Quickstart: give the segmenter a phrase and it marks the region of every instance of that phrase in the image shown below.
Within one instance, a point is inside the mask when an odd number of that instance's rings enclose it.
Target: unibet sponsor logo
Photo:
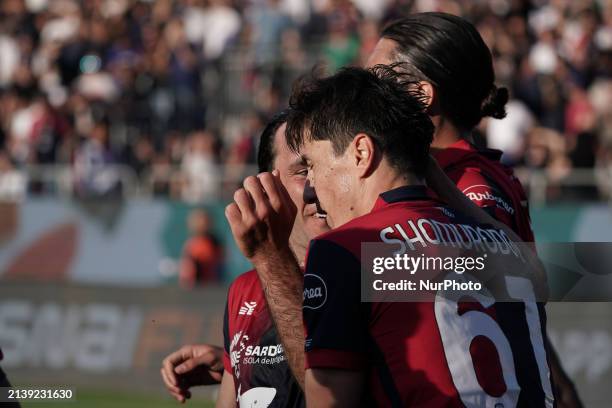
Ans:
[[[274,357],[283,353],[283,348],[281,344],[266,346],[248,346],[245,352],[245,356],[271,357]]]
[[[317,309],[321,307],[325,304],[327,296],[327,288],[323,279],[317,275],[313,274],[304,274],[304,281],[303,304],[303,309]]]

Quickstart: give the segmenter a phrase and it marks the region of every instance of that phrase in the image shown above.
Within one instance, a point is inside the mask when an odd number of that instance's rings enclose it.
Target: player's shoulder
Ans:
[[[475,150],[463,160],[448,165],[444,170],[449,177],[458,184],[463,184],[467,185],[474,184],[482,184],[492,186],[499,184],[504,184],[517,179],[512,168],[504,164],[500,160],[501,152],[494,149],[482,149]]]
[[[258,281],[258,277],[256,269],[252,269],[250,270],[245,272],[236,277],[231,284],[231,286],[242,286],[249,285],[255,282],[256,281]]]
[[[307,265],[323,263],[327,265],[334,265],[338,262],[343,262],[349,258],[354,258],[359,259],[359,255],[358,248],[360,248],[360,243],[364,241],[362,233],[351,227],[350,222],[320,235],[310,241],[307,253]]]
[[[232,296],[243,292],[247,289],[257,288],[261,286],[260,285],[259,278],[255,269],[252,269],[248,271],[243,273],[234,279],[234,281],[230,284],[229,295]]]
[[[243,309],[245,306],[245,302],[248,303],[247,307],[251,307],[257,304],[265,305],[265,299],[257,273],[255,269],[252,269],[238,276],[231,284],[228,293],[227,303],[230,312],[233,316],[238,312],[243,313],[238,309]]]
[[[310,248],[323,246],[331,248],[336,247],[341,247],[346,249],[357,243],[364,241],[374,232],[375,228],[369,220],[369,214],[355,218],[340,226],[321,234],[311,241]]]

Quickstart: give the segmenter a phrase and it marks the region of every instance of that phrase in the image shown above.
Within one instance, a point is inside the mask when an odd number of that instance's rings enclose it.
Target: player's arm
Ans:
[[[232,408],[236,407],[236,394],[234,380],[232,375],[229,371],[224,371],[218,396],[216,403],[216,408]]]
[[[229,310],[231,306],[233,284],[228,292],[228,297],[225,308],[223,330],[224,343],[223,364],[224,369],[216,405],[217,408],[234,407],[236,406],[236,390],[229,353],[230,353],[230,338],[229,315]]]
[[[308,407],[359,407],[364,403],[360,392],[354,392],[363,388],[364,384],[364,377],[363,372],[359,371],[324,369],[307,369],[305,375],[305,381],[306,387],[305,391]]]
[[[302,317],[303,276],[298,263],[289,247],[288,242],[295,217],[296,209],[287,192],[278,178],[278,174],[263,173],[256,177],[250,177],[245,180],[243,189],[238,190],[234,196],[234,202],[226,208],[226,214],[236,242],[242,252],[253,264],[259,276],[268,306],[280,337],[288,363],[298,382],[303,389],[304,379],[304,343]]]
[[[273,319],[282,344],[289,365],[300,387],[304,390],[304,336],[302,318],[303,274],[292,252],[288,249],[271,253],[265,256],[253,258],[252,262],[259,276],[269,309]]]

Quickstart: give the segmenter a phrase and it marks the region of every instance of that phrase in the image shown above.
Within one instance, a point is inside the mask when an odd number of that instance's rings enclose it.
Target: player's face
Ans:
[[[365,68],[369,68],[379,64],[386,65],[391,65],[394,61],[392,57],[397,45],[395,41],[385,38],[381,38],[378,42],[374,49],[367,60]]]
[[[320,206],[327,214],[327,222],[330,227],[335,228],[347,222],[353,218],[354,208],[352,203],[359,199],[357,192],[357,178],[350,157],[351,145],[347,148],[344,154],[336,156],[330,141],[316,141],[306,140],[300,151],[308,167],[308,180],[311,186],[315,191]]]
[[[306,187],[307,175],[307,167],[301,156],[296,153],[291,151],[286,144],[285,133],[286,126],[284,123],[277,131],[275,135],[274,150],[276,153],[274,167],[279,170],[281,180],[298,210],[293,232],[294,238],[300,239],[297,235],[303,235],[306,242],[329,230],[326,220],[322,215],[317,213],[317,207],[315,203],[306,203],[304,199],[304,191]]]

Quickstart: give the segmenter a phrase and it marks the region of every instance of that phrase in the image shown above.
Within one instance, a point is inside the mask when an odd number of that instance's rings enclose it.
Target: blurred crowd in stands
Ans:
[[[479,130],[482,141],[505,152],[504,162],[531,170],[543,170],[549,180],[562,180],[576,169],[586,168],[599,175],[599,186],[578,190],[578,195],[595,200],[612,195],[612,0],[601,0],[221,0],[1,0],[0,5],[0,197],[51,192],[56,188],[43,180],[59,168],[68,169],[70,189],[81,198],[118,196],[130,177],[153,194],[193,202],[208,200],[234,188],[232,182],[253,169],[258,134],[268,117],[286,104],[292,81],[318,63],[330,72],[348,64],[362,64],[376,43],[380,29],[387,22],[410,12],[443,11],[464,16],[476,25],[492,51],[499,85],[507,86],[511,93],[507,119],[482,122]],[[551,194],[564,195],[563,189]]]

